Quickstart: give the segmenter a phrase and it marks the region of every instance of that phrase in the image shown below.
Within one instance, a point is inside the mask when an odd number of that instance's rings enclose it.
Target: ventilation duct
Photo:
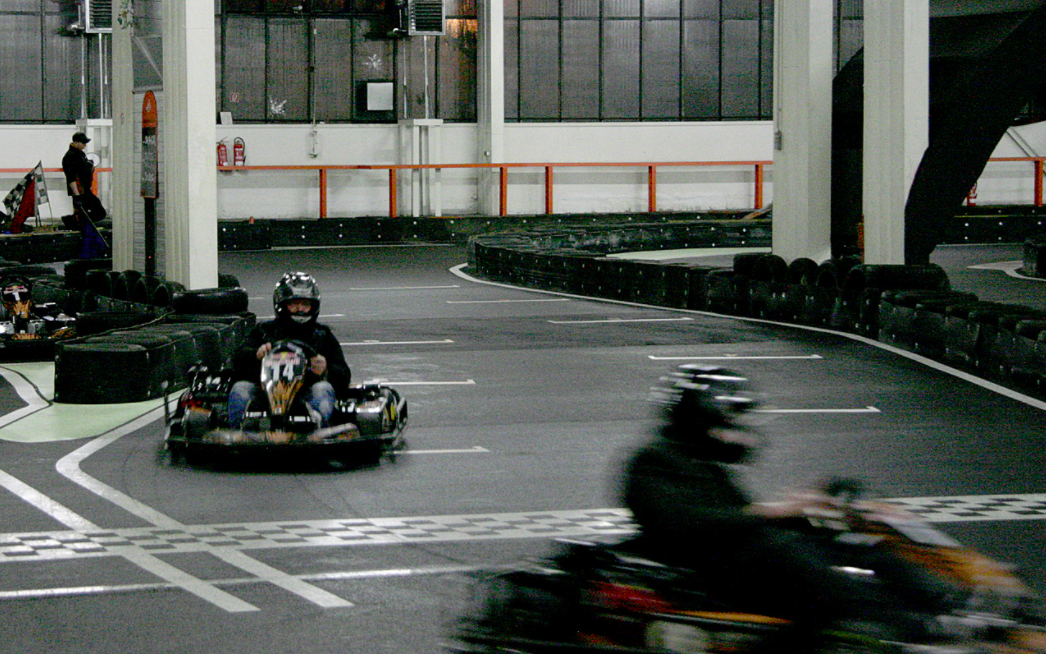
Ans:
[[[85,33],[112,33],[112,0],[84,0]]]
[[[445,31],[445,18],[443,0],[408,0],[408,35],[412,36],[419,35],[443,35]]]

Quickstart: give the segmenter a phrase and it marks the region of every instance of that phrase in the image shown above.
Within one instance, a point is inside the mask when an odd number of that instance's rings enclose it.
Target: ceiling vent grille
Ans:
[[[112,0],[84,0],[85,33],[112,33]]]
[[[420,35],[443,35],[445,31],[445,18],[443,0],[408,0],[408,13],[409,21],[408,32],[409,36]]]

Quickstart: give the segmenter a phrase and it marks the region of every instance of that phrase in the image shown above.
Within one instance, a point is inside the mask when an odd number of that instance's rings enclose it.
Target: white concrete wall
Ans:
[[[1030,162],[990,162],[977,183],[975,204],[979,206],[984,205],[1014,204],[1031,204],[1034,199],[1034,165]],[[1012,128],[1002,139],[994,152],[992,157],[1011,157],[1046,156],[1046,122]]]
[[[506,162],[721,161],[771,160],[772,156],[772,124],[768,122],[706,123],[618,123],[506,124],[505,155]],[[404,162],[399,126],[383,125],[318,125],[318,156],[310,157],[310,125],[246,125],[218,126],[218,138],[227,138],[231,158],[233,137],[245,139],[248,165],[394,164]],[[220,219],[319,217],[318,173],[305,171],[287,172],[234,172],[218,174],[218,214]],[[555,169],[554,212],[646,211],[646,168],[567,169]],[[659,169],[657,192],[659,210],[744,209],[753,205],[753,171],[747,167]],[[58,169],[75,127],[70,125],[0,125],[0,168],[28,170],[42,159],[45,168]],[[386,171],[344,171],[329,174],[328,216],[386,215],[389,204]],[[1032,164],[989,164],[978,186],[978,205],[1033,202]],[[509,214],[542,213],[544,206],[544,170],[537,168],[511,172],[508,205]],[[468,215],[478,213],[474,171],[443,171],[443,215]],[[473,163],[477,148],[475,125],[448,124],[441,127],[443,160],[449,163]],[[73,211],[60,172],[46,174],[52,207],[41,207],[45,222],[52,213],[56,220]],[[1046,123],[1017,128],[1020,137],[1039,154],[1046,154]],[[400,215],[408,215],[410,183],[405,173],[400,178]],[[1000,143],[995,156],[1025,156],[1009,136]],[[0,172],[0,198],[15,185],[21,174]],[[104,174],[100,194],[107,207],[111,206]],[[768,170],[765,202],[772,202],[772,178]],[[102,152],[104,166],[109,153]]]

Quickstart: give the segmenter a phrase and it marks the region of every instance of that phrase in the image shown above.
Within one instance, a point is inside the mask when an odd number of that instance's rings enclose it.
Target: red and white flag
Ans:
[[[14,234],[21,233],[25,221],[31,216],[36,216],[37,205],[47,201],[46,189],[43,184],[43,170],[41,162],[22,179],[8,194],[3,201],[10,219],[8,230]]]

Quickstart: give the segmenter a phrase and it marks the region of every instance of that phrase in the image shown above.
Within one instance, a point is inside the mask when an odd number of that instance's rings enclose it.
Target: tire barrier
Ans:
[[[786,298],[788,275],[788,265],[782,257],[769,254],[759,256],[751,267],[749,292],[750,296],[749,312],[751,316],[763,319],[775,320],[790,319],[794,315],[789,309]],[[736,258],[734,269],[740,274],[736,262]]]
[[[1022,259],[1023,259],[1022,273],[1031,277],[1046,278],[1046,236],[1036,236],[1027,239],[1023,245]]]
[[[840,275],[838,261],[828,260],[819,264],[813,278],[813,283],[808,283],[805,287],[805,293],[796,322],[810,326],[825,327],[830,326],[834,308],[840,293]]]
[[[142,344],[125,342],[93,343],[77,342],[57,344],[55,356],[55,401],[63,403],[90,404],[135,402],[153,399],[162,393],[163,374],[166,370],[163,357],[168,353],[162,349],[152,351]]]
[[[879,319],[878,340],[937,360],[943,357],[945,347],[944,336],[945,314],[948,306],[975,303],[978,298],[972,293],[926,290],[892,290],[883,292],[879,308]]]
[[[112,279],[112,291],[111,296],[115,299],[127,301],[134,301],[131,296],[134,288],[136,284],[143,276],[141,272],[134,270],[125,270]]]
[[[688,247],[700,247],[694,234],[712,234],[710,222],[688,231],[675,224],[671,230],[636,224],[637,234],[626,234],[627,227],[593,227],[590,233],[581,228],[482,235],[469,239],[469,273],[495,281],[631,302],[752,317],[835,329],[859,334],[1046,398],[1046,312],[1010,304],[982,302],[974,294],[953,291],[945,271],[936,265],[866,265],[852,257],[816,262],[806,257],[789,262],[773,254],[736,255],[730,268],[609,258],[604,255],[634,246],[650,250],[678,248],[685,239],[693,239]],[[725,221],[714,225],[720,237],[735,227]],[[749,243],[762,248],[768,241]]]
[[[243,287],[225,288],[219,288],[184,290],[176,292],[171,296],[170,307],[175,313],[194,314],[233,314],[246,312],[248,305],[248,296],[246,291]]]
[[[137,311],[88,311],[80,313],[77,317],[77,338],[92,336],[118,329],[124,329],[147,323],[156,319],[156,315]]]
[[[66,263],[64,268],[65,284],[68,288],[83,290],[87,289],[86,275],[89,270],[110,270],[112,266],[112,259],[74,259]]]
[[[187,385],[187,375],[193,366],[202,363],[216,369],[228,362],[255,322],[254,314],[216,315],[189,315],[165,314],[143,324],[113,327],[114,315],[106,311],[108,318],[97,317],[109,329],[59,343],[55,347],[55,398],[56,402],[91,404],[136,402],[162,397],[165,387],[171,392]]]
[[[890,289],[949,290],[949,282],[943,269],[935,264],[917,265],[861,265],[850,266],[840,287],[840,293],[835,305],[830,323],[833,328],[875,337],[879,328],[879,306],[882,293]]]

